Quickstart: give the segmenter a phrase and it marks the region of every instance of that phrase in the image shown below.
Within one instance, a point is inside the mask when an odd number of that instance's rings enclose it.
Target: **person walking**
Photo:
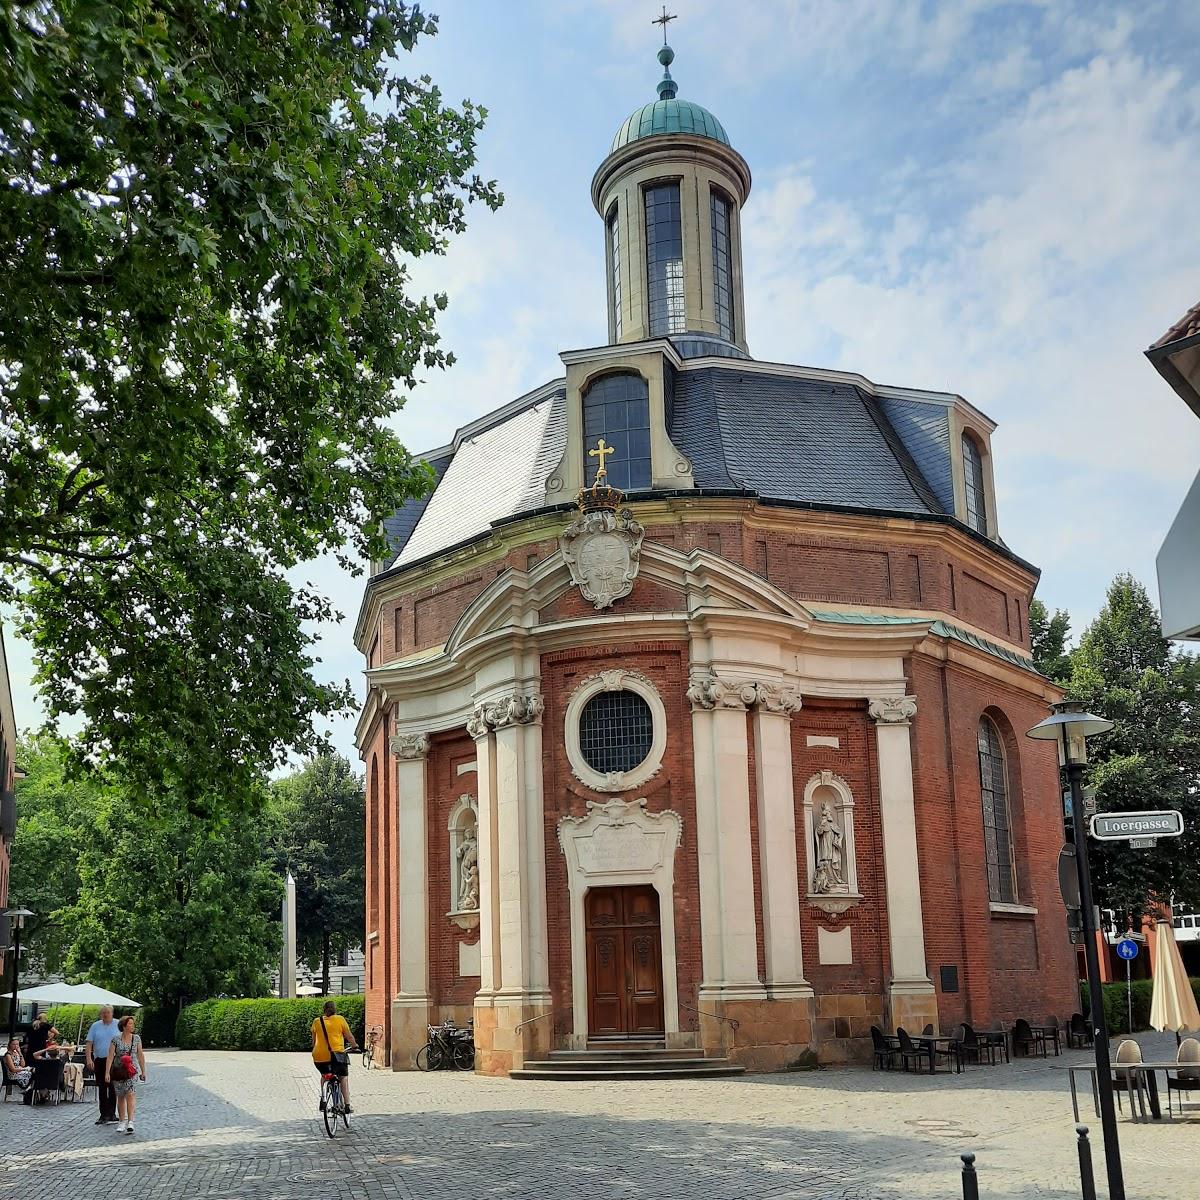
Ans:
[[[311,1024],[312,1046],[312,1057],[319,1074],[332,1074],[338,1077],[346,1113],[351,1113],[348,1073],[349,1069],[349,1057],[347,1049],[358,1049],[349,1025],[345,1018],[337,1014],[334,1000],[326,1000],[321,1014]],[[320,1104],[324,1109],[324,1098]]]
[[[113,1008],[106,1005],[101,1008],[99,1019],[90,1026],[87,1034],[85,1050],[85,1062],[87,1070],[95,1071],[99,1109],[99,1116],[95,1123],[99,1125],[116,1122],[116,1099],[105,1072],[104,1065],[108,1059],[111,1047],[119,1032],[118,1025],[113,1019]]]
[[[115,1094],[118,1118],[118,1131],[130,1135],[134,1134],[134,1119],[136,1107],[135,1084],[139,1078],[143,1083],[146,1079],[146,1068],[141,1038],[135,1031],[135,1019],[131,1016],[124,1016],[118,1023],[118,1035],[111,1043],[105,1069],[106,1076],[112,1085]]]

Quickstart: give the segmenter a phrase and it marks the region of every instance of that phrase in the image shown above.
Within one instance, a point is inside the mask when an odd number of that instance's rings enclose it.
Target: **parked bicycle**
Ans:
[[[374,1065],[374,1052],[383,1035],[383,1026],[376,1025],[369,1027],[366,1031],[362,1048],[362,1061],[364,1068],[369,1069]]]
[[[342,1095],[339,1078],[331,1073],[322,1074],[320,1109],[327,1134],[331,1138],[336,1137],[338,1130],[338,1118],[340,1117],[344,1127],[348,1130],[348,1116]]]
[[[474,1069],[475,1051],[473,1036],[473,1022],[469,1022],[466,1028],[456,1026],[453,1020],[449,1018],[440,1025],[428,1025],[429,1041],[417,1052],[416,1065],[420,1071],[451,1069],[465,1071]]]

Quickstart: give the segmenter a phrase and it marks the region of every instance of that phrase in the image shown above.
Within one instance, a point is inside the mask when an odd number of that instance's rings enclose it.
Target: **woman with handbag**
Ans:
[[[312,1057],[319,1074],[332,1074],[338,1077],[346,1114],[351,1112],[348,1078],[349,1060],[348,1048],[356,1051],[357,1045],[349,1025],[345,1018],[337,1014],[336,1004],[332,999],[324,1002],[322,1013],[312,1022]]]
[[[140,1036],[134,1032],[135,1020],[133,1016],[124,1016],[118,1023],[118,1034],[111,1044],[105,1069],[107,1078],[112,1085],[116,1098],[118,1121],[118,1131],[132,1135],[134,1131],[134,1118],[136,1106],[135,1083],[139,1077],[143,1083],[146,1079],[145,1059]]]

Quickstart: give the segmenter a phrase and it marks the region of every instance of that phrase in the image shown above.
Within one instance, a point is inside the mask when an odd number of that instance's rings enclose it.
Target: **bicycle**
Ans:
[[[416,1065],[419,1071],[432,1071],[449,1068],[465,1071],[474,1069],[475,1049],[473,1038],[473,1023],[464,1029],[456,1026],[452,1019],[448,1019],[439,1026],[428,1025],[429,1041],[417,1052]]]
[[[362,1049],[362,1061],[365,1069],[369,1069],[374,1065],[374,1051],[383,1036],[383,1027],[377,1025],[367,1028]]]
[[[349,1124],[338,1076],[326,1072],[322,1077],[320,1109],[327,1134],[331,1138],[336,1137],[338,1129],[337,1118],[341,1117],[344,1126],[347,1130]]]

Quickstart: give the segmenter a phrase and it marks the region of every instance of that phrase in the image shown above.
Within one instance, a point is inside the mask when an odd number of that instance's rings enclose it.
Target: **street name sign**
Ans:
[[[1121,840],[1180,836],[1183,831],[1182,814],[1176,810],[1098,813],[1091,817],[1090,832],[1092,837],[1099,840]]]

